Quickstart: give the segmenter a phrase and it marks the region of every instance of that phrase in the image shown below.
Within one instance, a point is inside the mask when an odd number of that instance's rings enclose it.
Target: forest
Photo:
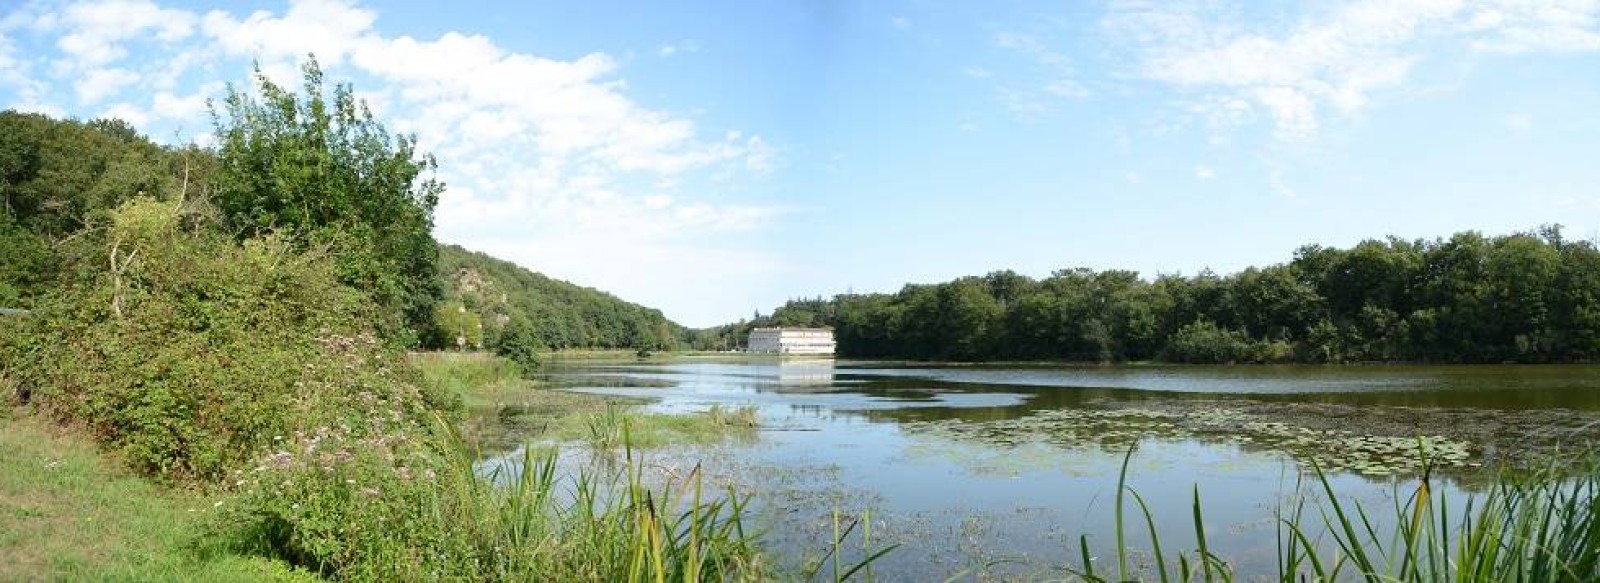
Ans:
[[[835,328],[840,357],[966,361],[1159,361],[1179,363],[1373,362],[1502,363],[1588,362],[1600,358],[1600,252],[1593,241],[1567,239],[1555,224],[1531,231],[1491,237],[1472,231],[1432,240],[1370,239],[1346,249],[1309,245],[1297,249],[1289,262],[1221,276],[1205,270],[1194,276],[1161,275],[1150,281],[1129,270],[1061,269],[1040,280],[1006,270],[932,285],[908,285],[894,294],[852,294],[791,301],[764,317],[694,333],[693,344],[700,349],[733,346],[754,326],[825,326]]]
[[[436,336],[424,339],[428,345],[440,348],[455,348],[458,335],[466,347],[500,346],[506,334],[529,334],[542,349],[593,348],[664,350],[677,349],[688,330],[669,320],[658,310],[627,302],[605,292],[546,277],[510,262],[452,245],[441,245],[439,265],[447,290],[434,318]]]

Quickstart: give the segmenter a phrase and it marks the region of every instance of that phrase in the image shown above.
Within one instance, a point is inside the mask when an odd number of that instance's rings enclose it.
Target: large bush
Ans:
[[[256,95],[232,89],[215,115],[220,165],[214,181],[214,200],[227,227],[244,239],[270,232],[281,232],[301,247],[325,246],[331,250],[341,281],[367,293],[380,309],[371,315],[384,337],[413,345],[421,332],[431,328],[434,308],[443,291],[437,270],[438,248],[432,234],[432,213],[445,186],[431,177],[435,159],[417,150],[415,137],[391,134],[354,95],[351,85],[335,84],[329,92],[315,59],[304,64],[304,83],[300,93],[278,86],[258,71],[255,80]]]
[[[540,349],[538,337],[529,320],[515,315],[505,327],[494,347],[496,354],[506,358],[517,365],[520,375],[530,379],[541,363],[538,354]]]
[[[1262,362],[1273,352],[1267,343],[1253,340],[1244,331],[1224,329],[1207,320],[1200,320],[1184,326],[1170,337],[1161,358],[1169,362],[1199,364],[1224,364]]]
[[[61,419],[86,426],[138,470],[174,479],[216,480],[294,433],[335,426],[363,437],[394,432],[397,424],[417,424],[427,410],[449,405],[443,396],[430,394],[398,354],[375,341],[365,320],[371,311],[362,297],[339,282],[333,261],[317,250],[297,251],[280,238],[270,235],[238,243],[209,229],[183,229],[179,209],[170,203],[138,198],[112,213],[100,275],[48,298],[4,345],[14,382],[27,389],[29,403]]]

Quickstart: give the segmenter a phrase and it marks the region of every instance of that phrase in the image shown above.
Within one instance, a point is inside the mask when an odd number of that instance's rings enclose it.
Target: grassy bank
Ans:
[[[268,581],[338,579],[379,580],[418,577],[475,580],[746,580],[766,578],[756,539],[744,532],[744,498],[704,487],[697,472],[666,484],[642,484],[643,461],[635,447],[717,439],[753,431],[753,419],[728,412],[690,416],[644,415],[631,410],[638,402],[556,391],[518,377],[515,368],[499,358],[471,355],[414,355],[423,383],[459,397],[466,406],[467,429],[479,410],[508,411],[511,418],[542,419],[551,440],[579,440],[622,452],[615,470],[557,471],[554,449],[527,449],[515,475],[479,475],[470,448],[442,417],[429,436],[412,432],[369,438],[342,435],[337,429],[297,432],[252,470],[242,467],[224,484],[196,484],[143,476],[92,438],[87,428],[58,422],[25,408],[0,411],[0,580],[159,580]]]
[[[305,571],[294,571],[280,561],[231,553],[204,535],[220,497],[163,487],[132,474],[123,464],[100,453],[94,443],[80,434],[32,417],[21,416],[7,409],[0,416],[0,488],[0,580],[127,580],[276,581],[317,580]]]

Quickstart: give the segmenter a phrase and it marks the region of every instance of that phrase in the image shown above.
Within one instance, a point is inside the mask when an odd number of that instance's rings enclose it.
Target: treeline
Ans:
[[[660,311],[621,300],[609,293],[553,279],[500,259],[452,245],[440,246],[440,270],[446,283],[446,293],[436,312],[435,335],[427,339],[428,344],[440,348],[500,346],[508,335],[530,335],[541,348],[621,348],[651,350],[669,350],[679,348],[688,330],[668,320]]]
[[[818,298],[792,299],[768,316],[757,312],[750,318],[719,326],[687,331],[687,342],[692,349],[706,351],[722,351],[745,349],[750,331],[758,327],[824,327],[833,325],[836,301]]]
[[[1490,237],[1472,231],[1437,240],[1368,240],[1348,249],[1305,245],[1289,262],[1225,276],[1204,272],[1192,277],[1165,275],[1147,281],[1130,271],[1061,270],[1041,280],[1005,271],[933,285],[908,285],[896,294],[841,295],[834,298],[791,301],[767,317],[698,333],[697,343],[737,342],[738,334],[756,325],[834,326],[842,357],[974,360],[1164,361],[1193,363],[1422,361],[1447,363],[1570,362],[1600,360],[1600,253],[1593,242],[1567,240],[1556,225],[1530,232]]]

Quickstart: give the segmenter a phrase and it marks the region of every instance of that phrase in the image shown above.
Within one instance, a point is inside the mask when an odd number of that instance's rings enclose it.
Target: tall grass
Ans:
[[[421,373],[425,381],[451,393],[466,396],[481,392],[521,386],[523,381],[516,364],[506,359],[487,353],[421,352],[408,355],[408,359]]]
[[[554,451],[529,448],[511,480],[504,480],[505,466],[486,476],[461,475],[457,483],[475,486],[455,491],[456,497],[443,503],[440,509],[461,514],[462,518],[487,517],[486,530],[479,534],[479,546],[499,549],[490,579],[517,579],[647,581],[756,580],[764,573],[756,538],[747,532],[744,521],[748,499],[732,490],[707,498],[699,467],[654,489],[645,485],[642,460],[628,447],[620,472],[602,475],[598,472],[577,472],[562,489]],[[470,462],[462,460],[461,471],[471,473]]]
[[[1375,514],[1357,502],[1341,501],[1326,474],[1313,464],[1312,485],[1322,496],[1312,504],[1302,495],[1288,511],[1278,511],[1276,578],[1282,581],[1358,580],[1372,582],[1600,581],[1600,513],[1596,513],[1596,499],[1600,492],[1600,472],[1592,468],[1576,478],[1550,470],[1522,476],[1505,475],[1485,494],[1469,495],[1454,509],[1445,492],[1435,492],[1427,470],[1411,485],[1400,486],[1393,504]],[[1124,543],[1128,526],[1123,522],[1124,493],[1131,495],[1150,535],[1157,581],[1233,581],[1237,575],[1230,564],[1209,552],[1198,487],[1193,498],[1193,521],[1198,549],[1170,561],[1162,552],[1156,523],[1142,497],[1128,485],[1127,464],[1135,451],[1130,448],[1119,475],[1116,505],[1117,581],[1141,578],[1127,569],[1130,552]],[[1079,537],[1083,568],[1069,572],[1085,581],[1108,581],[1094,569],[1087,537]],[[1375,523],[1392,525],[1380,529]]]
[[[654,487],[647,485],[644,460],[628,445],[626,422],[622,426],[623,457],[614,468],[565,468],[554,449],[525,448],[519,462],[483,472],[447,423],[440,421],[435,473],[393,480],[351,464],[327,472],[317,468],[267,475],[254,486],[262,494],[244,502],[233,523],[243,527],[237,537],[247,550],[280,558],[326,575],[359,580],[409,580],[413,579],[648,582],[713,580],[726,581],[764,580],[767,576],[757,537],[745,527],[748,498],[732,490],[708,492],[698,467],[684,476],[670,476]],[[282,484],[294,492],[267,491]]]
[[[723,407],[719,405],[712,405],[706,413],[711,423],[718,426],[753,428],[759,425],[759,415],[756,407],[748,405],[736,407]]]

